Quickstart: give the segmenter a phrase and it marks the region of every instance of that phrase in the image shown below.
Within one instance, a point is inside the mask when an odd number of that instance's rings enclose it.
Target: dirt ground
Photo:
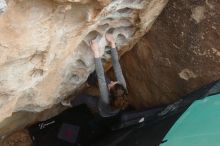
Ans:
[[[32,143],[32,142],[27,130],[24,130],[16,132],[11,135],[10,135],[1,141],[0,142],[0,146],[33,146]]]

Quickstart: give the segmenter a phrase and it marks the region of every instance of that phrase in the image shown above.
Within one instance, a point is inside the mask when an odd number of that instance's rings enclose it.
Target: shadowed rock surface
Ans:
[[[151,107],[171,102],[184,95],[202,86],[218,79],[220,79],[220,13],[219,9],[220,7],[220,1],[216,0],[177,0],[179,1],[170,0],[168,4],[151,29],[137,44],[131,51],[126,53],[121,59],[121,64],[128,84],[130,101],[137,107],[141,107],[146,106]]]

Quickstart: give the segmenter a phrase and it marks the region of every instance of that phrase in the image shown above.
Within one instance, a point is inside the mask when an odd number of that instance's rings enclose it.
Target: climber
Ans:
[[[112,34],[111,33],[107,33],[106,35],[106,39],[110,45],[111,49],[112,64],[117,81],[111,81],[105,76],[103,66],[101,60],[101,55],[99,45],[97,41],[93,39],[90,43],[91,49],[93,52],[95,60],[96,76],[97,74],[96,78],[98,79],[98,83],[101,97],[99,99],[98,104],[98,108],[99,112],[103,117],[107,117],[112,116],[116,114],[121,110],[119,109],[124,109],[128,104],[127,105],[127,100],[125,96],[127,93],[127,88],[125,80],[123,75],[122,72],[120,64],[119,65],[118,55],[115,42]]]
[[[128,102],[126,96],[127,92],[127,88],[126,83],[124,77],[122,73],[121,67],[119,63],[117,50],[116,49],[116,45],[112,34],[111,33],[107,33],[106,35],[106,39],[109,44],[111,48],[112,65],[116,76],[117,81],[110,81],[106,75],[105,75],[103,67],[101,60],[101,55],[99,45],[97,41],[93,39],[90,43],[91,49],[93,53],[95,60],[95,72],[92,73],[89,77],[86,83],[90,85],[94,85],[98,82],[99,87],[100,91],[100,98],[95,97],[90,95],[82,94],[78,96],[73,100],[66,103],[64,100],[62,103],[63,105],[73,107],[81,104],[85,104],[90,108],[92,112],[99,112],[99,114],[103,117],[110,117],[116,115],[121,109],[125,109],[128,105]]]

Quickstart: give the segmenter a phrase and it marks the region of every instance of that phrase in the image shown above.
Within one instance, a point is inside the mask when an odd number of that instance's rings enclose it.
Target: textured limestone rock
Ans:
[[[7,8],[7,4],[6,4],[5,0],[0,0],[0,14],[4,12],[5,12],[6,8]]]
[[[220,4],[220,0],[170,0],[168,4],[151,29],[138,43],[131,52],[127,52],[121,59],[121,62],[128,85],[129,91],[129,98],[133,104],[138,107],[143,106],[153,106],[168,103],[174,101],[178,98],[213,81],[220,79],[220,10],[219,12]]]
[[[141,36],[145,34],[149,29],[166,4],[168,0],[116,0],[112,1],[108,0],[19,0],[7,0],[7,7],[0,16],[0,111],[0,121],[10,116],[13,112],[24,111],[28,111],[39,112],[46,109],[59,102],[67,96],[75,91],[79,86],[85,82],[90,72],[94,71],[94,66],[93,57],[89,48],[88,42],[96,37],[99,40],[103,55],[103,62],[108,64],[109,55],[107,50],[106,43],[104,36],[109,29],[113,29],[114,35],[117,41],[117,45],[121,53],[125,52],[135,44]]]

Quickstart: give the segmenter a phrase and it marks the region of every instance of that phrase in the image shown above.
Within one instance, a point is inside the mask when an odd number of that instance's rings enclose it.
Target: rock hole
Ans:
[[[112,24],[111,22],[112,26],[117,27],[121,27],[119,26],[124,27],[132,26],[132,22],[130,20],[123,18],[125,19],[120,19],[113,21],[112,20]]]
[[[99,25],[97,28],[99,29],[97,30],[104,31],[109,27],[109,24],[107,23],[103,25]]]
[[[101,60],[103,64],[107,63],[108,61],[106,58],[102,57]]]
[[[125,37],[127,39],[134,35],[135,31],[135,28],[131,26],[127,27],[121,27],[115,28],[114,32],[115,30],[115,34],[116,36],[120,34],[123,34]]]
[[[105,46],[105,51],[102,57],[103,58],[103,62],[107,62],[110,58],[111,60],[111,48],[109,46]]]
[[[117,12],[122,13],[129,13],[133,11],[132,9],[126,7],[126,8],[121,9],[117,10]]]
[[[127,41],[126,37],[122,34],[118,34],[118,36],[116,38],[116,44],[118,47],[126,44],[127,42]]]
[[[87,43],[92,40],[95,39],[97,38],[95,37],[101,37],[101,34],[95,30],[90,32],[89,32],[85,38],[85,40]]]
[[[110,22],[114,20],[113,18],[106,18],[102,19],[102,20],[99,24],[99,25],[103,25]]]
[[[72,74],[70,77],[70,82],[75,84],[76,83],[78,82],[80,78],[79,77],[77,74]]]
[[[108,33],[114,33],[114,28],[110,27],[112,28],[110,28],[105,32]]]
[[[77,66],[85,68],[83,67],[87,67],[87,65],[83,60],[79,59],[76,61],[77,65]]]
[[[108,46],[106,46],[105,49],[105,53],[111,55],[111,50],[109,49],[112,49]]]

